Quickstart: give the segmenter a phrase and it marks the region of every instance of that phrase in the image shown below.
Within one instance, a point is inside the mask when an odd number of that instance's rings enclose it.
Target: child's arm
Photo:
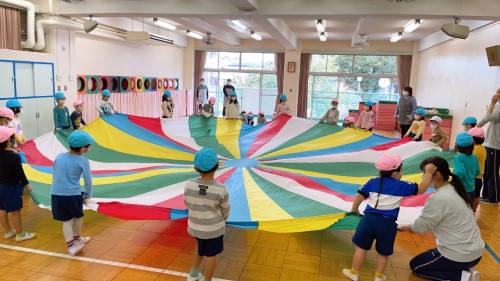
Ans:
[[[360,113],[356,122],[356,127],[360,128],[361,124],[361,120],[362,120],[364,115],[364,111]]]
[[[229,216],[230,210],[229,195],[226,189],[225,192],[224,196],[221,201],[220,205],[221,209],[221,212],[223,216],[226,222]]]
[[[85,157],[84,160],[83,171],[83,175],[85,186],[84,199],[88,199],[92,197],[93,186],[92,181],[92,176],[90,167],[89,162]]]
[[[410,127],[405,135],[405,136],[409,136],[410,134],[414,129],[415,125],[415,121],[413,121]]]
[[[77,123],[76,124],[77,114],[74,113],[76,112],[73,112],[70,117],[70,121],[72,122],[70,122],[74,130],[80,129],[79,128],[79,127]]]
[[[110,106],[114,112],[114,113],[118,113],[118,112],[115,108],[113,103],[110,101],[108,101],[108,102]]]
[[[329,110],[327,110],[324,115],[320,120],[319,122],[322,123],[325,121],[328,115]]]
[[[418,126],[418,130],[416,135],[415,135],[413,139],[416,140],[421,136],[425,129],[425,121],[422,122],[424,122],[422,126]]]
[[[104,113],[101,107],[101,102],[97,102],[95,106],[95,109],[99,112],[99,116],[102,116]]]
[[[69,125],[73,124],[72,123],[70,116],[69,110],[66,106],[65,109],[65,111],[67,120]]]
[[[60,128],[58,122],[57,110],[55,106],[53,110],[53,114],[55,129],[56,131],[60,131]]]
[[[335,113],[334,117],[334,121],[333,119],[334,122],[334,125],[338,125],[339,113],[339,111],[338,110],[334,110],[334,115]]]
[[[359,215],[360,214],[359,210],[359,206],[366,198],[362,195],[359,193],[357,193],[353,201],[353,203],[351,208],[351,212],[353,212]]]
[[[371,114],[369,114],[369,122],[367,128],[368,129],[372,128],[374,127],[374,123],[375,113],[371,112]]]
[[[427,191],[427,190],[432,182],[432,178],[434,174],[437,169],[435,165],[430,163],[424,167],[424,173],[422,177],[422,180],[420,184],[418,184],[418,190],[417,194],[421,194]]]
[[[441,138],[439,142],[436,143],[436,145],[442,147],[444,143],[446,143],[448,141],[448,137],[446,136],[442,130],[438,130],[440,131],[438,133]]]

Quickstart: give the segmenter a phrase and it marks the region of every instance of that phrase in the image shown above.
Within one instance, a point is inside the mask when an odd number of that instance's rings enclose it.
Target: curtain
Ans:
[[[284,73],[285,61],[285,53],[276,53],[275,56],[275,66],[277,78],[277,95],[275,105],[275,109],[279,103],[279,97],[283,92]]]
[[[206,60],[206,51],[198,50],[196,50],[195,53],[194,77],[194,86],[193,88],[194,98],[196,95],[195,91],[200,79],[203,77]],[[193,112],[198,115],[198,108],[197,103],[196,101],[195,103],[193,99]]]
[[[397,56],[397,65],[398,85],[398,89],[400,97],[402,95],[402,91],[404,87],[409,86],[411,72],[412,60],[412,56],[410,55],[401,55]]]
[[[21,50],[21,35],[20,18],[20,14],[19,10],[3,6],[0,6],[0,49],[4,49]]]
[[[299,86],[297,106],[297,117],[306,118],[307,116],[307,107],[308,85],[308,80],[310,71],[311,53],[301,53],[300,69]]]

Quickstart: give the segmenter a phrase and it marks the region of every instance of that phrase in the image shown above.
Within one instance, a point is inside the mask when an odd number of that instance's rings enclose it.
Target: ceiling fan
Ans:
[[[211,46],[215,44],[211,41],[211,33],[206,33],[206,39],[203,40],[203,43],[207,46]]]

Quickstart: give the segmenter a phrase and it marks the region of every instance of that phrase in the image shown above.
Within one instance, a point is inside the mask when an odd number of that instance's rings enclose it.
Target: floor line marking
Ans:
[[[153,272],[162,274],[179,276],[183,277],[187,277],[190,275],[188,273],[175,271],[166,269],[163,269],[145,266],[105,260],[94,258],[75,256],[42,250],[34,249],[23,247],[4,244],[0,244],[0,248],[2,248],[19,251],[36,254],[51,256],[68,259],[78,260],[87,262],[91,263],[95,263],[113,266],[125,268],[137,269],[138,270]],[[217,278],[213,278],[214,281],[232,281],[230,280]]]
[[[500,264],[500,258],[493,250],[489,245],[485,243],[485,247],[486,249],[493,257],[497,262],[498,263]]]

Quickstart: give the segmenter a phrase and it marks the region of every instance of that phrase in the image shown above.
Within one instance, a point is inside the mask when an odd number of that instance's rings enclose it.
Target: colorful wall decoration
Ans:
[[[116,76],[94,75],[77,75],[77,90],[78,94],[97,94],[107,89],[113,93],[122,92],[143,92],[154,91],[175,90],[179,90],[179,78],[154,77]]]

